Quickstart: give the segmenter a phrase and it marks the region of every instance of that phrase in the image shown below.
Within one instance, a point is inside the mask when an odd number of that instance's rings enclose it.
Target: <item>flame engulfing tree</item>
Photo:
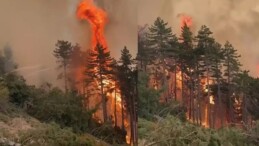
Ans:
[[[173,93],[173,85],[175,88],[175,95],[181,91],[183,100],[181,102],[184,106],[189,106],[188,111],[188,120],[207,127],[217,128],[233,122],[236,123],[240,122],[240,119],[245,118],[239,113],[244,112],[247,114],[247,106],[251,106],[247,98],[249,90],[240,92],[238,83],[234,82],[234,80],[239,78],[238,75],[240,72],[240,63],[238,59],[240,56],[231,44],[228,41],[223,47],[214,39],[213,34],[207,26],[203,25],[196,36],[193,36],[192,30],[192,22],[191,18],[187,17],[181,20],[181,33],[178,39],[175,42],[175,36],[165,22],[161,18],[157,18],[153,24],[146,33],[147,35],[140,34],[141,38],[139,44],[139,52],[138,57],[141,69],[143,66],[143,59],[146,59],[149,64],[147,66],[144,70],[149,76],[148,80],[157,82],[158,89],[164,86],[171,85],[171,88],[165,88],[162,95],[160,95],[160,101],[167,101],[167,97],[168,93]],[[170,79],[173,74],[175,75],[175,80]],[[180,69],[181,73],[176,71]],[[182,76],[178,79],[176,76]],[[153,61],[148,62],[151,58]],[[181,81],[182,83],[176,82]],[[255,91],[250,92],[255,93]]]
[[[87,79],[87,83],[95,83],[99,84],[96,86],[100,86],[100,93],[102,106],[103,114],[103,119],[106,123],[108,118],[107,113],[106,101],[107,101],[106,93],[109,87],[108,82],[106,82],[112,78],[112,59],[110,56],[110,52],[105,52],[105,48],[101,45],[99,44],[98,43],[94,49],[95,50],[91,50],[88,57],[87,62],[86,70],[85,74],[90,78]]]

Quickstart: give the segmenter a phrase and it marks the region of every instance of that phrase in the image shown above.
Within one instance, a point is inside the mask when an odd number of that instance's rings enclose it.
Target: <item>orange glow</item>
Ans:
[[[77,15],[79,19],[86,20],[90,23],[93,32],[92,35],[92,48],[94,48],[97,44],[98,41],[104,48],[107,48],[107,45],[106,40],[104,36],[104,29],[107,22],[107,14],[103,10],[99,8],[94,5],[93,0],[83,0],[79,5],[77,11]]]
[[[208,105],[206,103],[205,108],[205,117],[203,122],[203,126],[207,127],[206,128],[210,127],[208,125]]]
[[[85,20],[89,22],[91,26],[91,30],[92,30],[92,40],[91,40],[92,51],[96,46],[98,42],[101,45],[105,48],[105,51],[110,51],[108,50],[108,46],[104,35],[104,29],[107,22],[109,20],[107,19],[107,15],[104,10],[95,6],[93,0],[84,0],[78,5],[78,9],[77,9],[77,17],[82,20]],[[116,112],[116,117],[117,117],[117,125],[121,127],[123,122],[125,124],[125,128],[127,132],[126,140],[128,140],[125,142],[130,143],[130,135],[132,134],[130,133],[129,116],[127,114],[123,113],[126,112],[126,107],[124,107],[124,105],[121,105],[121,101],[122,101],[120,91],[118,88],[115,88],[115,90],[112,91],[107,93],[108,101],[106,103],[107,104],[107,114],[108,114],[108,116],[111,116],[112,119],[112,121],[115,121],[115,112]],[[110,79],[109,80],[105,80],[103,82],[104,83],[105,92],[108,90],[108,86],[109,88],[114,88],[115,87],[115,81]],[[98,122],[102,123],[103,122],[102,111],[99,110],[96,113],[94,113],[93,118],[98,120]],[[97,98],[91,98],[89,104],[91,105],[91,107],[94,107],[95,105],[96,104],[100,102],[100,99],[99,100]],[[122,114],[126,115],[124,117],[125,117],[124,121],[121,120]],[[123,106],[125,111],[122,113],[122,106]],[[82,70],[80,68],[78,72],[82,72]],[[101,85],[96,81],[96,85]],[[100,89],[102,87],[98,86],[96,88],[99,88]],[[115,106],[116,106],[116,111],[115,111]],[[77,76],[78,79],[79,75]],[[80,90],[80,88],[78,88]],[[114,124],[115,125],[115,123]]]
[[[183,14],[181,16],[181,29],[185,24],[189,27],[191,27],[193,24],[192,18],[190,16]]]

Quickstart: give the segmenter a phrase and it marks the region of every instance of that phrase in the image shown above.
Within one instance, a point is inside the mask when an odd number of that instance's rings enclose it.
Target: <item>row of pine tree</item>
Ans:
[[[251,118],[255,120],[259,118],[255,111],[259,109],[259,94],[258,87],[259,79],[249,76],[249,71],[241,69],[240,56],[237,51],[231,43],[227,40],[222,46],[213,36],[213,32],[205,25],[201,26],[196,36],[186,23],[181,29],[181,33],[178,38],[173,32],[172,29],[165,21],[158,17],[152,25],[146,25],[143,27],[139,27],[138,37],[138,54],[137,59],[139,63],[139,72],[145,73],[152,82],[147,84],[151,88],[155,88],[156,90],[163,89],[160,93],[161,97],[155,96],[153,98],[160,98],[152,101],[159,102],[168,102],[174,100],[178,101],[181,97],[181,103],[187,110],[187,118],[201,126],[204,119],[204,108],[208,107],[208,127],[221,127],[230,124],[242,123],[249,124]],[[139,102],[139,108],[142,108],[146,102]],[[181,82],[181,89],[177,85],[177,81]],[[214,126],[217,120],[220,121],[218,126]],[[169,88],[171,84],[175,84],[173,88]],[[148,101],[140,99],[139,101]],[[174,83],[169,82],[174,80]]]

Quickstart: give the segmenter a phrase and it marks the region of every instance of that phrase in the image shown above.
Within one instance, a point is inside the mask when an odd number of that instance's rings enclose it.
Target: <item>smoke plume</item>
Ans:
[[[46,81],[54,84],[55,85],[63,85],[63,81],[57,82],[57,74],[58,73],[56,61],[52,53],[55,47],[56,40],[66,40],[74,43],[79,43],[84,51],[90,47],[91,32],[89,24],[79,21],[76,16],[76,12],[77,6],[80,0],[4,0],[0,0],[0,48],[5,46],[7,44],[12,48],[15,59],[19,66],[18,71],[23,75],[24,75],[29,83],[38,85]],[[105,35],[107,36],[109,48],[111,51],[111,55],[118,58],[124,45],[128,46],[129,49],[135,56],[137,48],[137,13],[136,0],[124,1],[126,0],[95,0],[95,2],[99,4],[107,10],[109,21],[105,30]]]

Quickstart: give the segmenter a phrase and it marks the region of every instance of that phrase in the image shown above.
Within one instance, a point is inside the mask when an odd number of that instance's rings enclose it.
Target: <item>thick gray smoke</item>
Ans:
[[[139,3],[139,14],[138,21],[140,25],[147,23],[152,24],[156,18],[156,17],[160,16],[169,23],[172,27],[174,32],[179,34],[180,30],[180,18],[176,16],[183,13],[192,17],[193,19],[194,25],[196,32],[200,27],[202,25],[206,25],[214,32],[214,36],[219,42],[223,44],[227,40],[229,40],[239,52],[242,55],[241,62],[243,65],[243,69],[249,69],[252,76],[259,76],[259,68],[257,68],[259,61],[259,28],[258,30],[259,22],[259,0],[158,0],[141,0]]]
[[[0,48],[3,48],[6,44],[10,45],[13,50],[14,57],[19,66],[18,71],[26,78],[29,83],[38,85],[44,82],[50,82],[56,85],[63,85],[63,81],[58,82],[57,79],[57,68],[56,61],[52,53],[55,47],[56,40],[67,40],[73,43],[79,43],[85,51],[90,45],[90,41],[91,31],[87,22],[81,23],[76,17],[76,11],[77,5],[81,0],[4,0],[0,0]],[[96,0],[97,3],[102,3],[102,7],[106,8],[110,19],[109,24],[107,24],[106,31],[109,47],[113,56],[118,58],[120,54],[120,51],[125,44],[135,56],[137,48],[136,49],[137,39],[137,10],[136,0],[124,1],[126,0]]]

